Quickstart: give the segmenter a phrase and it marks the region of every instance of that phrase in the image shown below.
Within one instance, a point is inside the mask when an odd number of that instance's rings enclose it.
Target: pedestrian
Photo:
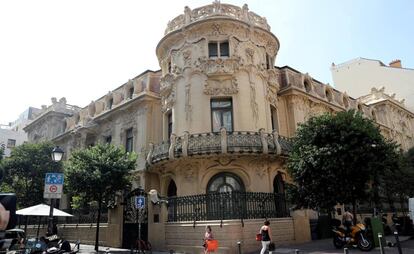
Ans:
[[[260,254],[264,254],[268,248],[271,242],[271,234],[270,223],[267,219],[266,221],[265,219],[264,224],[260,229],[259,233],[261,234],[262,238],[261,242],[262,244],[262,248]]]
[[[210,253],[208,250],[208,246],[207,241],[215,239],[214,238],[212,232],[211,226],[209,225],[207,225],[205,229],[204,240],[204,252],[205,254]]]
[[[349,234],[353,225],[353,219],[354,219],[353,215],[348,207],[345,208],[345,213],[343,215],[342,221],[345,227],[347,235],[348,234]]]

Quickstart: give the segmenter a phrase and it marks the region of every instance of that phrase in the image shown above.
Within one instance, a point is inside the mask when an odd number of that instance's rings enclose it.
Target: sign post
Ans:
[[[54,199],[60,199],[62,194],[63,186],[63,173],[46,173],[45,179],[44,198],[49,198],[50,200],[50,209],[48,221],[48,234],[50,235],[54,233],[53,226],[53,215],[54,203]]]
[[[144,211],[145,207],[145,197],[143,196],[135,196],[135,207],[137,210],[137,214],[138,232],[138,253],[143,253],[141,249],[141,227],[142,217],[141,213]]]

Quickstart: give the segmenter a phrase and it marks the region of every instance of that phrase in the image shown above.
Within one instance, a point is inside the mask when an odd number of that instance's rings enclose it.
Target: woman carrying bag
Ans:
[[[270,223],[267,219],[264,223],[264,224],[260,229],[261,238],[262,248],[260,254],[264,254],[268,248],[271,242],[271,231],[270,226],[269,228]]]

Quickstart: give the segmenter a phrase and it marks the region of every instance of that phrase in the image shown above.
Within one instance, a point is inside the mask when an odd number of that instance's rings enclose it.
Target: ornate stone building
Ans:
[[[311,116],[327,112],[333,113],[345,110],[356,109],[379,124],[384,135],[400,142],[405,149],[413,145],[413,114],[391,96],[386,95],[383,90],[373,89],[371,94],[358,100],[289,67],[273,67],[280,44],[264,18],[250,11],[247,6],[239,7],[217,2],[192,10],[186,6],[183,13],[169,22],[164,36],[158,44],[156,52],[161,68],[160,72],[147,71],[81,109],[77,108],[68,115],[61,115],[55,126],[62,131],[51,136],[45,134],[43,138],[52,140],[70,154],[71,150],[102,142],[125,146],[128,151],[136,151],[139,156],[137,169],[131,172],[134,176],[134,186],[152,194],[147,197],[155,202],[148,202],[144,215],[144,238],[148,238],[156,249],[199,252],[205,225],[212,225],[215,236],[220,241],[220,251],[224,253],[236,253],[238,240],[243,241],[243,251],[253,251],[259,248],[253,238],[264,218],[270,218],[274,231],[273,239],[277,242],[299,242],[310,240],[308,213],[304,212],[289,213],[284,197],[284,181],[289,180],[285,167],[289,144],[288,138],[294,136],[297,126]],[[118,197],[117,205],[111,212],[108,228],[110,235],[106,240],[108,245],[131,247],[126,239],[136,232],[129,208],[130,199]],[[26,128],[31,141],[42,140],[36,136],[39,124],[54,120],[43,115]],[[158,202],[155,194],[169,203]]]

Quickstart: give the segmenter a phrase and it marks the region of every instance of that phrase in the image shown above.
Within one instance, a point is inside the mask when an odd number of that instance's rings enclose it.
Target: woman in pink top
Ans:
[[[211,226],[207,225],[205,230],[204,241],[204,252],[205,254],[210,253],[207,248],[207,240],[213,240],[214,238],[212,232]]]

